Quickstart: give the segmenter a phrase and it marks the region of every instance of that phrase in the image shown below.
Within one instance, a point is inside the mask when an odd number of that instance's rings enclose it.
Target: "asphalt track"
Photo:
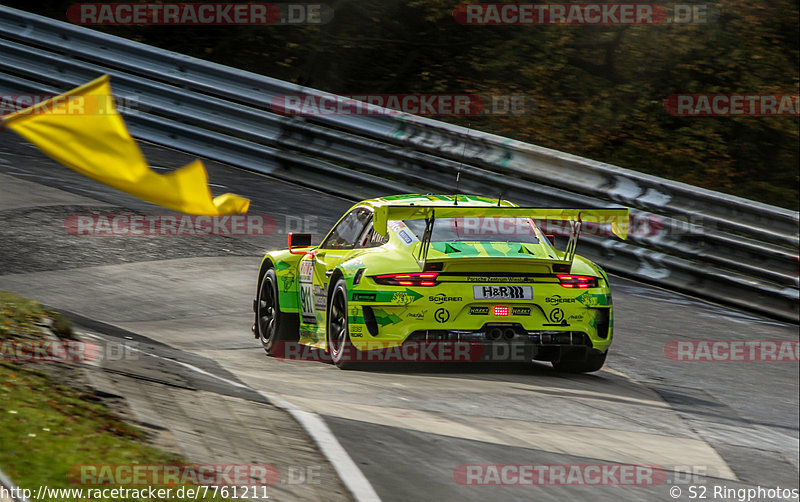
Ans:
[[[188,355],[210,374],[217,374],[288,401],[298,408],[321,416],[382,500],[555,500],[690,500],[690,485],[704,486],[709,500],[736,500],[712,496],[714,487],[798,487],[798,363],[676,362],[665,357],[664,346],[672,340],[798,340],[798,327],[712,304],[614,276],[615,340],[606,368],[593,375],[560,375],[546,365],[530,367],[486,366],[389,367],[368,371],[342,371],[321,362],[288,362],[267,358],[249,331],[256,272],[263,249],[284,246],[286,227],[304,221],[318,239],[350,204],[347,200],[207,161],[213,192],[230,191],[252,199],[250,214],[271,214],[278,227],[273,235],[254,237],[80,237],[67,234],[63,220],[73,213],[116,213],[165,214],[164,210],[112,190],[61,167],[9,132],[0,134],[0,288],[32,297],[53,307],[120,328]],[[668,470],[665,480],[654,486],[479,486],[458,484],[453,476],[458,466],[468,464],[611,464],[653,464]],[[176,167],[192,159],[182,153],[143,144],[150,165]],[[684,491],[677,499],[669,494],[674,484]]]

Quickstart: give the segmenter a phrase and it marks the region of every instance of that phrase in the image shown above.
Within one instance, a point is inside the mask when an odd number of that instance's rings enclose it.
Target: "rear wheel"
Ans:
[[[276,274],[274,269],[269,269],[262,279],[259,289],[258,298],[256,304],[256,327],[258,336],[266,353],[271,356],[280,357],[284,356],[286,342],[291,342],[299,340],[298,330],[299,324],[296,314],[283,313],[280,309]]]
[[[352,344],[349,336],[348,305],[346,283],[343,279],[339,279],[334,286],[331,297],[327,319],[327,327],[326,332],[328,349],[332,361],[339,369],[350,369],[356,366],[355,362],[357,350]]]
[[[563,358],[557,361],[552,362],[554,369],[561,372],[574,373],[585,373],[598,371],[602,368],[605,362],[607,354],[597,351],[590,351],[585,358]]]

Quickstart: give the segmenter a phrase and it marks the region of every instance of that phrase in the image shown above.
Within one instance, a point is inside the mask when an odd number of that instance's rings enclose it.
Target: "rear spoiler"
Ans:
[[[571,262],[574,256],[581,225],[585,223],[610,224],[612,232],[621,239],[627,239],[629,224],[629,210],[625,208],[548,208],[493,206],[441,206],[389,205],[376,208],[373,215],[373,229],[383,236],[387,236],[387,221],[418,219],[426,219],[426,226],[419,250],[418,263],[424,268],[435,218],[494,217],[516,217],[567,221],[571,222],[571,235],[565,251],[565,260]]]

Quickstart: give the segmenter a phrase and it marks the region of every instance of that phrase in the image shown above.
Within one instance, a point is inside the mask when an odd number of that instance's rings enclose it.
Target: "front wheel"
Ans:
[[[333,362],[339,369],[351,369],[357,366],[354,360],[358,351],[352,344],[349,334],[347,289],[345,279],[339,279],[334,286],[331,297],[327,319],[327,325],[326,334],[328,351]]]
[[[552,362],[554,369],[561,372],[572,373],[585,373],[598,371],[602,368],[605,362],[607,354],[597,351],[590,351],[584,359],[563,358]]]
[[[256,304],[256,327],[258,336],[266,353],[271,356],[278,357],[284,357],[286,343],[299,340],[298,328],[299,322],[296,315],[281,312],[279,302],[276,273],[273,269],[269,269],[264,276],[259,287],[258,298]]]

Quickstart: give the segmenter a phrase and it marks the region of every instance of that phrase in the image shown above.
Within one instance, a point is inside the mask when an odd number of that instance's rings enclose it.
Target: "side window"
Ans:
[[[371,248],[380,246],[388,242],[388,235],[385,237],[374,231],[371,218],[364,232],[359,239],[359,243],[356,247],[363,248]]]
[[[320,248],[327,249],[351,249],[356,246],[356,242],[363,230],[365,226],[371,219],[371,212],[364,208],[356,208],[345,216],[336,226]]]

